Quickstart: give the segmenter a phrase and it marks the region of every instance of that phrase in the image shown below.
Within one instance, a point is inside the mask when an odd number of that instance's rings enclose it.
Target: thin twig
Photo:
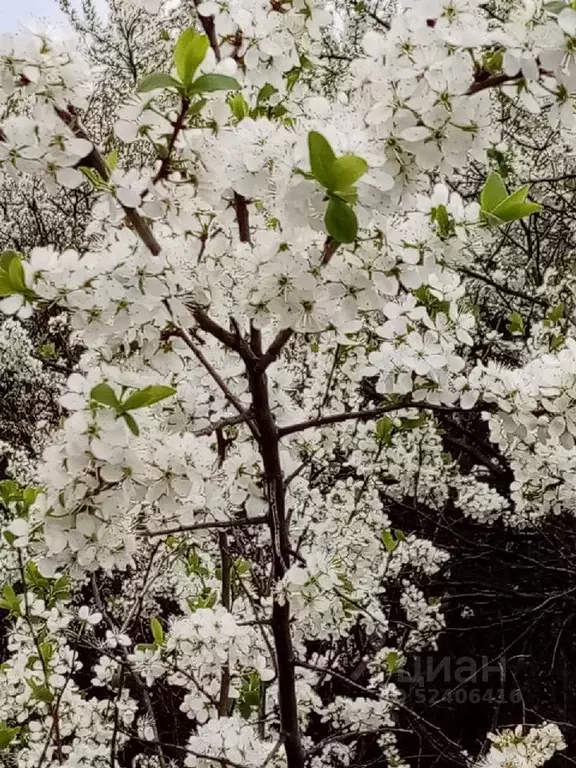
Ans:
[[[145,534],[149,538],[187,532],[212,529],[219,530],[265,525],[268,521],[268,516],[259,516],[257,517],[228,521],[209,521],[195,524],[180,526],[159,531],[152,531]]]
[[[244,408],[242,404],[230,390],[227,385],[212,365],[203,354],[199,347],[191,337],[184,329],[177,328],[172,331],[172,335],[179,336],[191,350],[199,361],[208,372],[225,396],[228,401],[233,405],[249,426],[256,439],[258,439],[258,432],[254,422],[249,416],[248,411]]]
[[[167,764],[161,744],[159,731],[152,703],[147,689],[143,681],[130,662],[128,658],[128,654],[125,647],[119,645],[118,650],[123,660],[125,666],[133,680],[140,694],[142,702],[147,714],[157,743],[156,747],[156,751],[161,768],[167,768]],[[91,580],[93,593],[96,604],[111,632],[114,634],[118,634],[118,629],[109,614],[101,598],[95,573]]]

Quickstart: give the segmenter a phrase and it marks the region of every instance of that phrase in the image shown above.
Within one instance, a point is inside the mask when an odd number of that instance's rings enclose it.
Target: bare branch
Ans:
[[[175,328],[171,333],[182,339],[191,350],[213,379],[221,390],[227,399],[237,410],[249,426],[254,436],[258,439],[258,432],[252,420],[242,404],[230,390],[227,385],[204,355],[202,351],[186,331],[180,328]]]

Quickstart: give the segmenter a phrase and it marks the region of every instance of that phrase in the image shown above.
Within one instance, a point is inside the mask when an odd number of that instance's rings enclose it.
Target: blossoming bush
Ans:
[[[2,483],[2,608],[7,615],[6,650],[0,672],[0,745],[8,764],[19,766],[230,766],[237,768],[348,766],[359,762],[366,742],[391,766],[410,763],[398,747],[399,719],[406,706],[395,675],[412,653],[435,647],[444,622],[441,606],[426,593],[427,583],[447,563],[447,553],[394,523],[389,510],[407,500],[439,512],[450,498],[471,519],[530,528],[553,514],[573,513],[576,418],[576,350],[568,294],[571,277],[549,268],[533,295],[488,273],[489,254],[546,213],[547,197],[516,181],[498,110],[527,111],[567,142],[573,135],[575,11],[569,4],[504,10],[471,0],[406,0],[384,18],[367,6],[354,9],[364,28],[360,48],[341,58],[341,69],[325,88],[326,38],[334,35],[332,10],[320,0],[235,0],[174,5],[160,0],[117,0],[112,9],[122,23],[131,18],[155,40],[145,60],[125,49],[132,82],[113,110],[113,137],[89,130],[82,117],[107,90],[93,59],[107,50],[92,23],[91,54],[43,31],[5,36],[0,41],[0,164],[24,191],[36,179],[53,196],[84,191],[91,202],[81,242],[7,248],[0,257],[0,306],[25,358],[30,346],[16,321],[54,310],[84,352],[58,397],[63,419],[48,438],[42,430],[30,452],[47,443],[36,465]],[[473,299],[479,283],[525,301],[541,313],[526,318],[515,309],[507,319],[511,360],[506,367],[479,353],[486,323]],[[490,766],[540,766],[565,744],[555,724],[491,735],[493,745],[482,759]],[[445,418],[465,429],[467,415],[475,416],[491,448],[466,467],[445,449]],[[462,765],[478,759],[451,746]]]

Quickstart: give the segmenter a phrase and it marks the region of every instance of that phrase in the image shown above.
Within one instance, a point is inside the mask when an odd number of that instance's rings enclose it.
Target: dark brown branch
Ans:
[[[499,73],[476,81],[471,85],[465,95],[471,95],[491,88],[495,88],[507,83],[517,82],[523,78],[522,72],[514,75],[507,75],[503,73]]]
[[[204,31],[207,36],[217,61],[221,61],[221,54],[215,28],[214,16],[203,16],[198,13],[198,17]],[[197,9],[203,0],[193,0]]]
[[[135,684],[139,692],[141,700],[150,721],[153,733],[157,742],[156,748],[156,752],[161,768],[167,768],[167,764],[162,746],[161,746],[158,727],[151,699],[146,686],[139,674],[133,667],[128,658],[128,654],[125,647],[120,645],[118,650],[124,664]],[[94,573],[91,580],[92,586],[92,590],[97,608],[102,615],[111,632],[116,635],[119,631],[105,607],[99,592],[98,583]]]
[[[213,336],[226,346],[240,354],[240,347],[236,335],[228,331],[213,320],[201,308],[193,308],[193,314],[194,318],[201,329]]]
[[[228,551],[228,545],[226,531],[219,532],[219,547],[221,558],[221,598],[222,606],[228,611],[230,611],[232,602],[231,597],[231,579],[232,559]],[[226,661],[221,670],[221,681],[218,702],[218,713],[220,717],[224,717],[228,715],[229,705],[230,683],[231,682],[229,661]]]
[[[93,144],[93,149],[87,157],[82,160],[82,165],[94,169],[104,181],[108,181],[110,177],[110,172],[103,158],[80,123],[79,116],[74,107],[69,106],[66,110],[58,107],[54,108],[57,115],[70,129],[76,137],[89,141]],[[127,220],[144,244],[153,255],[159,255],[161,249],[145,219],[134,209],[122,205]]]
[[[257,369],[263,372],[272,363],[278,358],[282,350],[294,333],[293,329],[287,328],[280,331],[275,338],[264,355],[257,361]]]
[[[282,437],[316,427],[321,427],[344,422],[355,419],[361,421],[369,420],[391,412],[408,409],[428,410],[449,413],[464,411],[470,412],[478,409],[465,409],[457,407],[444,406],[440,406],[422,402],[403,402],[366,410],[344,412],[327,416],[315,418],[283,427],[278,428],[278,436]]]
[[[181,107],[176,120],[166,148],[166,154],[162,161],[159,169],[153,179],[153,185],[167,178],[171,170],[172,156],[177,139],[184,126],[186,115],[191,101],[186,97],[182,98]]]
[[[219,422],[208,427],[192,432],[196,436],[207,436],[228,426],[233,426],[244,423],[246,419],[245,415],[238,414],[237,416],[233,416],[221,419]]]
[[[289,536],[289,526],[286,515],[284,482],[279,447],[279,435],[271,410],[266,372],[250,365],[248,371],[253,410],[260,436],[259,447],[264,469],[264,479],[269,511],[268,515],[273,553],[273,576],[276,583],[280,582],[290,565],[290,553],[292,549]],[[290,606],[287,600],[280,602],[276,594],[273,599],[271,624],[274,640],[278,678],[278,697],[280,714],[281,734],[284,743],[288,768],[304,768],[305,758],[301,740],[296,690],[293,647],[290,623]]]
[[[144,534],[149,538],[180,533],[204,530],[225,530],[230,529],[264,525],[268,523],[268,516],[259,516],[257,517],[226,521],[209,521],[201,523],[180,526],[159,531],[151,531]]]
[[[543,298],[536,295],[526,293],[520,290],[509,287],[501,284],[489,277],[475,271],[467,267],[459,267],[457,271],[462,274],[474,279],[481,281],[493,287],[502,292],[520,299],[532,304],[537,304],[547,308],[550,304]]]
[[[252,244],[250,236],[249,216],[247,199],[243,196],[234,191],[234,205],[239,232],[240,240],[243,243]]]

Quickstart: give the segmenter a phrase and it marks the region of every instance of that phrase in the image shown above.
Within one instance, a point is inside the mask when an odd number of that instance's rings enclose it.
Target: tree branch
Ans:
[[[221,390],[227,399],[237,410],[249,426],[254,436],[258,439],[258,433],[253,421],[241,403],[231,391],[224,381],[199,348],[187,332],[180,328],[174,328],[172,334],[182,339],[191,350],[213,379]]]
[[[214,529],[217,530],[222,530],[264,525],[268,523],[268,516],[257,516],[257,517],[227,521],[209,521],[201,523],[180,526],[159,531],[151,531],[144,534],[149,538],[180,533]]]
[[[528,294],[520,290],[512,288],[508,286],[503,286],[493,279],[467,267],[460,267],[456,269],[460,273],[483,282],[506,294],[514,296],[532,304],[537,304],[544,307],[548,307],[549,303],[545,299],[535,295]]]
[[[231,577],[232,559],[228,551],[228,545],[226,531],[219,532],[219,547],[221,559],[221,599],[222,605],[229,613],[232,604],[231,595]],[[229,659],[222,667],[220,689],[218,699],[218,713],[220,717],[228,716],[229,704],[230,684],[231,680]]]
[[[161,744],[158,727],[152,703],[147,688],[140,676],[133,667],[128,658],[128,654],[126,650],[123,646],[119,646],[118,650],[123,659],[123,663],[129,672],[139,692],[142,703],[150,720],[151,725],[156,741],[156,752],[161,768],[167,768],[167,764]],[[117,634],[118,630],[105,607],[100,595],[95,573],[91,580],[93,593],[96,604],[106,623],[113,634]]]
[[[285,492],[279,446],[279,434],[271,411],[266,373],[255,366],[248,366],[248,372],[253,410],[260,437],[259,447],[264,469],[264,480],[269,510],[268,519],[272,543],[273,561],[273,576],[276,583],[281,581],[290,565],[291,547],[285,505]],[[304,768],[305,760],[301,739],[296,690],[293,647],[290,623],[290,605],[288,600],[280,601],[274,593],[271,623],[275,647],[278,678],[278,699],[280,714],[281,735],[284,743],[288,768]]]
[[[168,142],[166,150],[166,156],[162,159],[160,167],[153,179],[154,185],[163,180],[169,175],[171,167],[172,155],[177,139],[183,127],[188,109],[190,105],[190,100],[184,96],[181,103],[181,107],[176,120],[173,126],[173,130]]]
[[[110,179],[110,172],[104,160],[80,122],[78,113],[73,106],[69,105],[67,111],[59,107],[54,108],[55,112],[62,121],[67,125],[77,138],[85,139],[93,144],[93,151],[81,161],[83,166],[94,168],[105,182]],[[159,255],[161,249],[145,219],[134,209],[122,205],[126,218],[149,251],[154,255]]]
[[[352,411],[316,418],[279,428],[278,433],[281,438],[291,434],[312,428],[330,425],[344,422],[355,419],[360,420],[369,420],[391,412],[408,409],[429,410],[450,413],[464,411],[472,412],[476,409],[465,409],[457,407],[444,406],[440,406],[422,402],[405,402],[396,404],[387,405],[372,409],[356,411]]]

